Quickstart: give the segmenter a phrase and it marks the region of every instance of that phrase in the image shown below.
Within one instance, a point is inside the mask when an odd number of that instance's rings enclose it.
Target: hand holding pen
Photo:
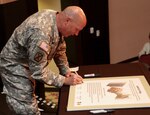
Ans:
[[[73,73],[70,73],[66,75],[65,84],[68,85],[75,85],[83,83],[83,79],[79,74],[78,76],[77,72]]]

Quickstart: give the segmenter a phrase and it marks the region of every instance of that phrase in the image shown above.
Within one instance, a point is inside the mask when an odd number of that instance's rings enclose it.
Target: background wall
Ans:
[[[150,31],[150,10],[149,3],[150,5],[150,0],[109,0],[109,29],[110,49],[110,61],[111,63],[115,63],[123,61],[137,56],[139,52],[142,48],[145,42],[148,42],[148,35]],[[38,0],[39,6],[39,10],[43,8],[49,8],[54,9],[59,11],[61,9],[60,0]]]
[[[144,44],[144,43],[148,41],[148,37],[150,30],[150,0],[109,0],[109,22],[110,48],[110,55],[111,63],[115,63],[124,60],[137,56],[139,52],[142,48]]]
[[[3,4],[15,1],[17,0],[0,0],[0,4]]]
[[[51,9],[59,11],[61,11],[61,7],[60,0],[38,0],[38,6],[39,10],[44,9]]]

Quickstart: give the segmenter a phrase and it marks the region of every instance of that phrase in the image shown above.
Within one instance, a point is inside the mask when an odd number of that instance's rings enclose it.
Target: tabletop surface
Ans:
[[[124,64],[114,64],[98,65],[80,66],[79,68],[78,75],[79,73],[82,77],[85,74],[96,73],[101,74],[102,77],[112,77],[132,75],[144,75],[148,82],[149,84],[150,82],[150,73],[146,67],[141,63],[126,63]],[[58,107],[58,115],[93,115],[88,111],[74,111],[68,112],[67,109],[67,104],[69,92],[69,86],[63,86],[60,90],[59,102]],[[133,109],[120,109],[113,111],[115,112],[107,113],[103,113],[106,115],[132,115],[136,113],[136,115],[149,115],[150,113],[150,108],[135,108],[137,109],[131,108]],[[102,113],[101,115],[103,115]]]

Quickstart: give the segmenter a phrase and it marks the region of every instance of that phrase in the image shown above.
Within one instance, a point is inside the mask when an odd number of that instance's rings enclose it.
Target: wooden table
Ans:
[[[107,77],[121,76],[134,75],[144,75],[149,83],[150,83],[150,73],[146,67],[141,63],[127,63],[123,64],[115,64],[97,65],[83,66],[79,67],[79,69],[78,73],[82,76],[85,74],[92,73],[99,73],[102,75],[100,76]],[[74,111],[68,112],[67,109],[67,105],[69,90],[69,86],[63,86],[60,90],[59,102],[58,109],[58,115],[91,115],[91,113],[90,112],[86,110],[87,111]],[[150,108],[146,108],[136,109],[138,108],[134,109],[133,108],[131,109],[119,109],[114,111],[116,112],[109,113],[105,113],[100,115],[134,115],[132,114],[141,115],[149,115],[150,113]]]

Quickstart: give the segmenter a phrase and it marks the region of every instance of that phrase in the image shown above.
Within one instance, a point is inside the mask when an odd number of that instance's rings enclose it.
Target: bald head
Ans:
[[[86,17],[83,11],[80,7],[76,6],[70,6],[66,8],[63,11],[58,14],[56,18],[57,18],[57,26],[59,31],[63,36],[67,37],[72,35],[76,35],[77,36],[80,31],[85,27],[87,22]]]
[[[69,6],[63,10],[64,13],[72,19],[72,20],[77,21],[80,23],[81,23],[85,26],[87,21],[86,18],[86,17],[83,11],[80,7],[76,6]]]

